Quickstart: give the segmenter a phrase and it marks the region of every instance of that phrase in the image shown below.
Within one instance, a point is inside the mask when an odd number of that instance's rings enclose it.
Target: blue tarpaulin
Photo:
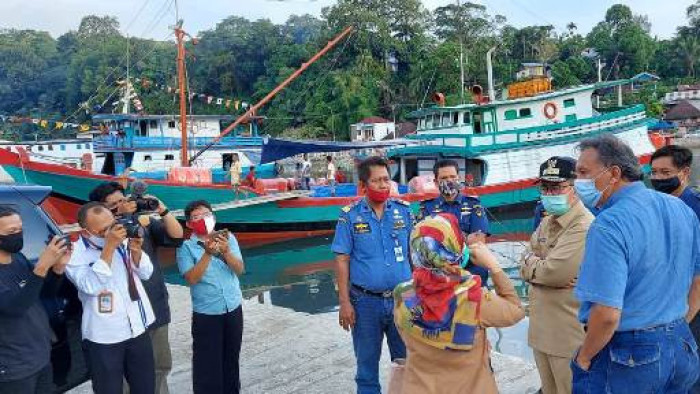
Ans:
[[[296,141],[280,139],[266,138],[263,142],[263,148],[260,163],[270,163],[282,159],[304,153],[327,152],[338,152],[342,151],[389,147],[398,145],[402,145],[416,142],[405,140],[395,140],[376,142],[342,142],[320,141]]]

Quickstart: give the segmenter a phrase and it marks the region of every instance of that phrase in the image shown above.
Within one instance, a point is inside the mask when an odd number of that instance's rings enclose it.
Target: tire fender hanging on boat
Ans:
[[[558,109],[555,103],[551,102],[547,102],[544,106],[543,111],[543,113],[547,119],[552,120],[555,118],[558,112]]]

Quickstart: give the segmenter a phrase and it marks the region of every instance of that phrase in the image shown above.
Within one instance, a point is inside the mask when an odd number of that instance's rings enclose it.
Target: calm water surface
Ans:
[[[338,307],[337,288],[335,281],[333,254],[330,249],[332,236],[299,239],[250,248],[243,248],[242,252],[246,263],[246,273],[240,279],[245,298],[256,298],[261,302],[267,303],[301,312],[313,314],[324,313],[337,313]],[[489,245],[514,283],[517,291],[522,300],[527,302],[527,286],[519,277],[516,260],[522,251],[532,229],[532,207],[528,206],[516,211],[490,213],[492,237]],[[532,360],[532,353],[527,344],[527,330],[528,322],[527,318],[512,328],[501,329],[489,329],[488,335],[494,348],[500,352]],[[184,281],[175,268],[165,272],[168,282],[184,285]]]

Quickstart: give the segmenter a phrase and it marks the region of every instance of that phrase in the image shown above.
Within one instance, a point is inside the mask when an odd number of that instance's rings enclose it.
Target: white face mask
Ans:
[[[209,234],[213,232],[215,228],[216,220],[214,216],[212,215],[213,216],[209,216],[204,219],[205,225],[207,232],[207,234]]]
[[[96,246],[100,248],[104,248],[106,242],[105,238],[101,237],[98,237],[94,235],[90,234],[88,238],[89,241]]]

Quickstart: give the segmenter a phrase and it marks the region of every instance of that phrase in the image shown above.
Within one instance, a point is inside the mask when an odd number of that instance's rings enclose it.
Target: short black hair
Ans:
[[[189,220],[190,218],[191,213],[198,208],[202,207],[206,207],[207,208],[211,211],[213,211],[211,205],[208,201],[204,200],[196,200],[187,204],[185,208],[185,216],[186,220]]]
[[[659,158],[664,157],[670,157],[675,167],[679,169],[690,168],[692,164],[693,156],[692,152],[690,149],[676,145],[667,145],[657,150],[652,154],[651,158],[651,162]]]
[[[19,215],[19,211],[15,207],[14,205],[1,204],[3,205],[0,205],[0,218],[15,215]]]
[[[578,148],[580,152],[587,149],[595,149],[598,154],[599,160],[603,166],[608,167],[616,166],[621,169],[622,177],[628,181],[632,182],[641,180],[643,176],[638,159],[630,147],[620,139],[610,134],[602,134],[602,135],[586,139],[580,142]]]
[[[326,157],[327,161],[332,161],[332,157],[331,155],[327,155]]]
[[[90,212],[100,213],[103,209],[108,210],[106,206],[102,202],[92,201],[81,206],[77,213],[79,225],[83,228],[86,228],[87,224],[87,217]]]
[[[438,174],[439,169],[447,167],[454,167],[458,174],[459,172],[459,165],[455,160],[451,159],[439,159],[435,164],[433,168],[433,172],[436,179]]]
[[[376,156],[372,156],[362,161],[358,166],[358,176],[359,180],[365,184],[369,182],[372,167],[382,167],[386,168],[387,172],[390,173],[388,162],[384,159],[380,157]]]
[[[250,166],[249,169],[251,171],[255,171],[255,166]]]
[[[118,191],[124,194],[125,190],[124,188],[119,182],[112,181],[101,183],[96,187],[89,193],[88,200],[94,202],[105,202],[108,196]]]

